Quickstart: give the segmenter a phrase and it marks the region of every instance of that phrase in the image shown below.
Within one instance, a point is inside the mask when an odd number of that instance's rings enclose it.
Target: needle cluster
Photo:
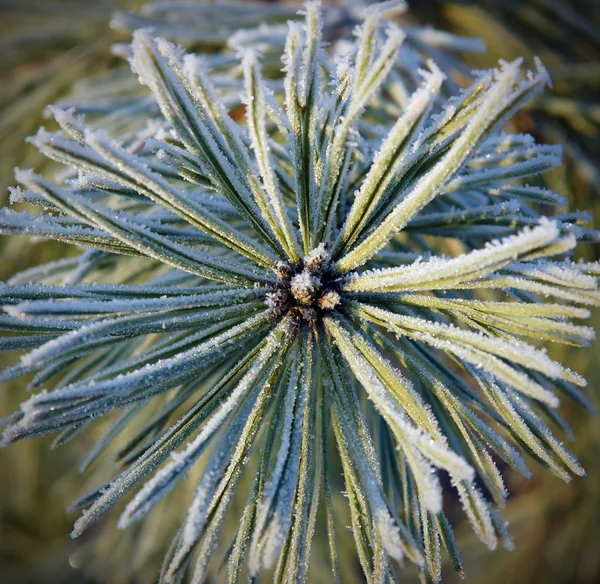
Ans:
[[[53,177],[17,169],[11,203],[28,203],[27,211],[0,210],[0,232],[56,239],[84,248],[82,253],[22,272],[1,286],[0,350],[23,350],[19,361],[0,375],[5,380],[31,374],[30,386],[37,389],[6,422],[3,444],[52,432],[62,444],[106,416],[113,421],[82,465],[83,471],[115,442],[118,474],[73,504],[83,509],[72,534],[78,536],[123,498],[128,499],[118,523],[124,529],[143,519],[192,468],[202,467],[196,490],[164,563],[161,582],[203,582],[220,569],[231,583],[244,578],[306,582],[314,532],[325,533],[334,582],[342,578],[336,542],[347,527],[337,519],[336,494],[344,492],[357,554],[368,583],[392,582],[405,559],[438,582],[445,547],[458,571],[463,569],[446,508],[453,492],[480,540],[490,548],[513,545],[500,513],[507,494],[502,473],[508,468],[529,477],[533,460],[566,481],[585,472],[554,431],[571,432],[556,407],[566,398],[590,408],[583,377],[551,358],[540,342],[587,346],[595,331],[579,323],[600,300],[598,264],[573,261],[578,242],[598,239],[585,214],[564,212],[562,196],[536,186],[536,176],[560,164],[560,148],[536,143],[530,135],[505,133],[505,121],[550,81],[541,63],[525,72],[519,60],[472,74],[466,88],[457,86],[455,62],[444,49],[459,42],[455,37],[396,24],[405,6],[395,0],[368,7],[352,37],[323,39],[333,30],[344,31],[340,14],[308,1],[300,21],[245,28],[224,51],[198,57],[147,29],[137,30],[126,48],[137,98],[132,102],[114,93],[71,109],[51,107],[58,131],[41,130],[30,142],[64,169]],[[165,32],[184,25],[187,17],[224,7],[156,2],[147,7],[147,18],[163,19]],[[222,525],[233,513],[237,532],[232,542],[222,542]],[[256,12],[229,9],[224,18],[254,20]],[[217,569],[211,560],[221,548],[228,564]],[[240,495],[247,498],[242,508],[231,504]]]

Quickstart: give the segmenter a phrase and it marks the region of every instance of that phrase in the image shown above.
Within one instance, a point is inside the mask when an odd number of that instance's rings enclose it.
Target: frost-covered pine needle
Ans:
[[[391,1],[366,8],[352,37],[338,38],[343,20],[358,18],[308,1],[299,20],[282,24],[292,14],[279,5],[267,8],[271,24],[259,26],[253,9],[157,2],[147,6],[144,17],[119,16],[121,25],[156,24],[135,32],[126,53],[137,85],[135,105],[107,96],[50,109],[61,130],[41,130],[30,142],[63,169],[53,177],[17,169],[11,203],[39,206],[39,212],[0,209],[0,232],[61,240],[84,248],[80,255],[21,272],[1,286],[0,351],[23,350],[19,361],[0,375],[4,380],[34,373],[30,386],[39,389],[6,422],[3,443],[55,432],[64,442],[102,416],[123,410],[83,463],[85,469],[129,426],[137,430],[117,452],[118,475],[77,502],[84,509],[72,533],[79,536],[121,499],[129,499],[118,523],[123,529],[144,518],[195,464],[202,464],[201,479],[163,566],[162,582],[204,582],[215,569],[215,549],[227,549],[229,581],[274,577],[279,582],[306,581],[314,531],[327,532],[334,580],[340,579],[336,542],[334,462],[341,469],[358,557],[368,582],[393,582],[404,558],[439,581],[443,547],[461,573],[463,569],[445,509],[442,484],[451,484],[476,534],[490,549],[511,543],[500,514],[507,492],[497,460],[528,477],[534,460],[565,480],[585,472],[550,427],[563,422],[555,408],[567,397],[589,408],[583,377],[551,358],[539,340],[586,347],[595,331],[579,323],[600,300],[598,265],[573,262],[577,242],[598,238],[583,225],[586,215],[561,213],[562,198],[535,185],[535,176],[560,164],[560,148],[536,144],[531,136],[505,134],[503,123],[550,80],[540,62],[529,72],[517,61],[473,74],[470,86],[459,88],[453,77],[456,62],[444,48],[476,48],[472,41],[401,26],[390,20],[405,10],[404,2]],[[240,30],[222,51],[196,56],[159,35],[185,37],[186,20],[214,13]],[[225,519],[238,512],[239,532],[229,547],[219,537]],[[243,513],[232,504],[242,479],[253,483]],[[226,43],[215,31],[214,44]]]

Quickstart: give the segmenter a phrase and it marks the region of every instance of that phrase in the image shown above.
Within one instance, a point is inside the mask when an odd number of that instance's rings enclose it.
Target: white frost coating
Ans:
[[[489,160],[493,156],[503,152],[505,153],[520,148],[527,148],[536,147],[535,139],[530,134],[516,133],[507,133],[501,131],[491,135],[485,139],[477,150],[477,154],[482,161]],[[473,162],[479,158],[473,158],[469,163],[470,166]]]
[[[518,234],[499,241],[487,243],[485,247],[451,259],[435,257],[429,260],[401,267],[367,271],[359,275],[352,275],[343,287],[349,291],[386,291],[432,289],[449,286],[447,280],[458,283],[475,278],[482,278],[529,252],[553,243],[561,235],[557,223],[542,218],[539,226],[532,229],[527,228]]]
[[[83,223],[73,220],[60,218],[53,215],[42,213],[35,215],[29,213],[25,211],[19,212],[4,208],[0,210],[0,232],[7,234],[28,234],[31,236],[52,236],[52,235],[69,237],[76,240],[79,236],[82,240],[86,235],[90,240],[106,238],[106,234]],[[30,199],[26,202],[33,202]]]
[[[519,404],[517,400],[511,398],[510,394],[504,391],[488,376],[482,376],[471,370],[472,374],[486,394],[488,398],[498,412],[510,425],[512,432],[527,444],[534,454],[547,464],[552,472],[566,482],[570,481],[570,476],[556,460],[540,438],[531,429],[531,419],[527,420],[522,416],[527,413]]]
[[[401,14],[406,11],[407,6],[405,1],[393,1],[385,2],[372,5],[362,11],[360,16],[364,21],[357,31],[358,41],[358,50],[356,58],[355,83],[355,88],[362,84],[373,62],[377,39],[376,35],[378,27],[382,19]]]
[[[162,236],[138,223],[128,220],[129,214],[123,211],[115,211],[89,202],[84,198],[55,185],[30,171],[15,170],[17,180],[59,207],[66,213],[105,230],[121,242],[145,255],[159,260],[167,264],[191,273],[223,280],[244,283],[252,271],[233,260],[214,259],[206,253],[201,253],[196,249],[182,245]],[[244,274],[242,282],[238,279]]]
[[[305,270],[294,276],[291,281],[291,291],[298,302],[305,304],[310,304],[321,285],[320,279]]]
[[[265,115],[266,102],[265,97],[266,91],[256,56],[253,51],[246,50],[243,54],[242,61],[247,101],[246,105],[248,125],[254,153],[265,189],[267,193],[270,207],[265,210],[269,213],[267,217],[275,231],[285,243],[286,250],[291,261],[297,261],[300,257],[300,247],[291,224],[277,180],[268,139]]]
[[[469,170],[459,175],[444,188],[445,192],[451,192],[465,190],[471,188],[485,188],[489,185],[494,186],[500,182],[523,178],[544,173],[562,164],[562,151],[556,147],[550,152],[545,152],[541,151],[535,156],[525,161],[520,161],[509,164],[502,164],[503,160],[495,163],[491,159],[489,165],[477,170]]]
[[[331,375],[330,380],[335,420],[334,429],[340,452],[345,451],[347,456],[353,459],[364,486],[368,499],[362,504],[370,506],[375,518],[375,524],[381,536],[382,542],[388,553],[398,561],[404,553],[415,563],[423,566],[423,560],[408,530],[389,508],[383,492],[379,463],[367,424],[357,397],[349,383],[349,377],[332,353],[332,348],[327,341],[320,346]],[[426,461],[421,461],[421,466],[428,467]],[[360,498],[363,493],[356,493]],[[397,541],[398,536],[401,541]]]
[[[438,308],[464,311],[471,315],[478,311],[489,314],[500,315],[504,317],[516,318],[523,317],[534,318],[543,317],[547,319],[565,319],[569,318],[586,319],[592,315],[588,309],[567,305],[551,303],[529,303],[513,301],[487,301],[474,299],[456,298],[449,299],[413,293],[407,294],[398,294],[397,302],[432,308]]]
[[[176,552],[168,568],[167,579],[172,575],[177,574],[186,563],[186,558],[199,540],[214,530],[215,519],[212,514],[221,516],[226,508],[231,486],[235,486],[242,468],[248,462],[248,453],[268,403],[272,383],[271,372],[277,371],[291,341],[289,337],[281,348],[281,340],[275,341],[279,349],[279,356],[268,368],[255,389],[258,393],[256,399],[239,408],[229,430],[224,437],[223,443],[213,452],[197,488],[182,529],[182,544]],[[199,584],[207,580],[199,563],[200,570],[194,573],[193,582]],[[287,321],[288,330],[283,333],[288,335],[290,326]]]
[[[423,432],[407,420],[405,413],[401,410],[397,401],[386,388],[373,368],[355,347],[348,333],[334,320],[327,318],[325,321],[327,330],[331,333],[355,375],[359,380],[382,415],[393,430],[403,449],[407,458],[412,458],[414,464],[421,466],[419,451],[435,464],[462,478],[472,479],[474,470],[446,446]],[[435,513],[441,509],[441,491],[438,483],[429,472],[424,469],[414,468],[415,474],[419,473],[424,482],[420,486],[428,509]]]
[[[465,118],[465,114],[473,111],[479,103],[482,95],[492,82],[492,76],[490,72],[481,72],[473,71],[473,83],[469,87],[460,89],[456,95],[450,97],[443,105],[440,112],[432,114],[430,123],[424,132],[422,137],[423,143],[428,143],[431,141],[438,143],[462,128],[468,122]],[[447,132],[449,126],[453,128],[449,135]],[[453,127],[457,124],[458,122],[458,127]]]
[[[355,76],[355,87],[352,95],[351,104],[351,112],[355,115],[361,112],[369,100],[379,88],[387,77],[396,60],[397,54],[405,39],[405,35],[401,28],[392,22],[388,22],[386,29],[386,39],[383,45],[378,52],[378,56],[373,59],[371,55],[368,63],[364,64],[368,67],[364,72],[364,78],[359,75],[359,64],[357,61]],[[369,51],[375,52],[377,45],[376,42],[369,47]]]
[[[454,286],[457,289],[497,289],[504,290],[509,289],[522,290],[535,293],[543,297],[551,296],[572,302],[578,304],[600,306],[600,291],[595,290],[591,291],[574,288],[565,288],[531,280],[524,278],[500,275],[492,275],[484,279],[468,282],[463,282]]]
[[[258,516],[253,533],[248,565],[251,575],[257,575],[263,566],[267,569],[272,568],[286,539],[291,521],[291,510],[289,503],[297,483],[297,472],[282,482],[282,477],[285,466],[290,459],[289,466],[296,467],[294,461],[298,460],[299,452],[298,431],[293,435],[295,446],[292,452],[290,451],[292,439],[292,428],[294,412],[294,406],[296,402],[296,388],[288,387],[288,394],[285,402],[283,427],[281,433],[281,442],[276,461],[272,474],[264,489],[263,499],[258,508]],[[275,497],[286,500],[286,506],[279,505],[273,512],[270,519],[268,515],[273,505]],[[303,415],[303,410],[299,408],[297,415],[300,420]],[[263,536],[266,525],[269,530]],[[292,374],[296,374],[296,370],[292,368]],[[299,427],[297,422],[294,427]]]
[[[597,277],[600,276],[600,261],[592,262],[586,262],[582,261],[576,263],[572,263],[573,267],[576,267],[584,272]]]
[[[465,167],[464,173],[477,172],[483,169],[491,172],[496,166],[505,167],[512,164],[530,161],[541,156],[562,157],[562,149],[559,145],[545,144],[537,144],[530,135],[506,135],[500,134],[487,139],[468,162]]]
[[[521,210],[521,203],[517,200],[512,200],[493,205],[485,205],[469,210],[451,208],[447,211],[431,213],[423,213],[418,216],[413,218],[410,222],[411,229],[418,227],[426,226],[446,225],[453,228],[453,223],[458,223],[458,227],[466,228],[459,224],[470,219],[500,217],[514,214]],[[473,229],[470,225],[467,229]]]
[[[424,362],[415,362],[411,356],[406,358],[411,362],[416,363],[418,372],[435,392],[446,408],[456,413],[478,432],[485,443],[493,448],[495,452],[518,472],[527,478],[531,478],[531,473],[519,452],[489,426],[478,417],[445,385],[426,367]]]
[[[493,122],[494,118],[502,112],[507,96],[518,77],[520,61],[509,63],[501,63],[502,68],[496,72],[496,81],[489,89],[479,108],[458,138],[455,139],[447,153],[427,174],[423,176],[381,223],[367,238],[339,260],[337,266],[339,272],[346,272],[364,263],[388,242],[412,217],[438,194],[440,190],[462,166],[477,144],[481,137]]]
[[[208,73],[210,69],[203,58],[193,54],[185,54],[181,60],[182,64],[183,79],[188,80],[192,85],[195,92],[194,98],[199,101],[201,115],[207,114],[218,128],[241,168],[247,167],[250,163],[248,152],[245,146],[246,137],[241,127],[232,120],[221,98],[217,93]],[[172,46],[161,39],[158,45],[159,49],[168,59],[173,53]]]
[[[196,295],[200,293],[217,293],[221,291],[227,292],[228,288],[218,285],[205,285],[200,288],[196,286],[179,286],[151,281],[141,285],[82,283],[67,285],[54,286],[43,284],[7,284],[0,281],[0,299],[5,300],[6,298],[33,301],[40,299],[68,299],[89,298],[93,301],[98,300],[119,302],[123,298],[134,301],[147,298],[178,298],[182,296]]]
[[[219,308],[209,305],[205,311],[200,308],[195,311],[169,314],[169,310],[159,310],[154,312],[125,315],[120,317],[89,322],[82,326],[75,326],[71,332],[49,341],[30,353],[22,356],[21,361],[22,365],[42,365],[53,359],[74,351],[80,351],[88,346],[93,347],[94,343],[103,340],[108,340],[112,336],[116,339],[121,335],[130,337],[161,331],[155,329],[164,319],[169,319],[170,327],[164,326],[163,330],[177,328],[176,324],[186,329],[186,322],[192,325],[211,324],[243,314],[249,307],[232,305]]]
[[[132,501],[128,504],[119,521],[119,527],[123,528],[138,520],[148,512],[150,508],[168,492],[176,480],[182,476],[186,468],[189,468],[203,451],[207,443],[218,430],[227,418],[253,386],[264,371],[274,354],[281,349],[281,336],[286,333],[289,324],[285,321],[275,329],[269,336],[265,345],[258,354],[251,366],[234,390],[205,424],[199,435],[180,452],[171,455],[172,461],[157,472],[152,479],[148,481]]]
[[[246,106],[251,138],[250,149],[247,145],[248,139],[241,126],[232,120],[217,93],[201,61],[195,55],[186,55],[183,62],[183,72],[193,87],[200,111],[208,113],[207,122],[210,131],[222,134],[224,141],[221,147],[225,153],[231,150],[231,157],[240,172],[240,179],[244,180],[254,202],[261,215],[255,219],[257,227],[262,220],[275,236],[277,243],[282,245],[290,256],[294,256],[293,247],[289,248],[292,234],[281,198],[274,190],[275,177],[271,176],[265,184],[265,164],[272,168],[268,159],[268,147],[266,131],[261,134],[257,126],[264,127],[265,94],[268,90],[262,88],[262,81],[251,50],[246,49],[242,54],[242,65],[246,95],[242,101]],[[269,187],[267,193],[258,180],[259,168],[263,178],[263,183]],[[255,213],[251,205],[244,209],[246,213]],[[253,149],[255,157],[250,156]],[[213,129],[211,122],[215,125]]]
[[[88,352],[100,346],[106,346],[144,335],[155,333],[171,333],[186,329],[193,331],[205,326],[222,324],[228,321],[232,324],[232,320],[244,316],[250,317],[263,309],[262,303],[244,303],[228,307],[203,309],[165,311],[158,311],[147,313],[137,313],[119,318],[82,323],[78,321],[66,321],[62,319],[44,319],[49,332],[70,329],[72,331],[41,345],[34,355],[23,355],[22,364],[28,364],[36,368],[50,365],[54,358],[72,358]],[[29,327],[30,319],[20,318],[20,327]]]
[[[538,280],[570,288],[593,290],[598,290],[598,279],[592,275],[587,275],[575,264],[567,264],[563,262],[558,263],[547,260],[525,263],[512,263],[506,268],[510,272]]]
[[[401,116],[391,129],[375,155],[368,173],[355,197],[354,201],[336,244],[336,248],[342,245],[346,247],[353,243],[360,233],[359,229],[369,218],[375,206],[382,196],[387,188],[394,180],[397,174],[403,167],[408,148],[414,146],[410,143],[410,138],[416,136],[422,127],[425,118],[436,99],[445,77],[433,62],[429,60],[428,65],[431,71],[420,71],[424,82],[411,96],[409,101]]]
[[[488,326],[493,326],[512,335],[516,333],[534,338],[542,338],[559,342],[571,340],[584,345],[595,339],[595,330],[590,327],[575,325],[563,319],[570,318],[589,318],[589,311],[556,304],[540,304],[513,302],[486,302],[475,300],[471,301],[462,299],[446,299],[414,294],[404,294],[398,299],[397,306],[410,305],[430,308],[435,311],[441,310],[471,325],[470,320]]]
[[[16,317],[35,315],[80,316],[113,313],[119,313],[128,314],[140,312],[168,311],[180,308],[194,308],[232,305],[254,298],[258,298],[258,292],[252,289],[224,289],[216,292],[182,295],[177,295],[178,290],[174,288],[172,296],[149,298],[115,298],[98,300],[90,298],[78,299],[69,299],[68,302],[52,299],[27,301],[11,306],[3,306],[4,311]],[[0,287],[0,299],[2,295]]]
[[[427,320],[419,317],[405,316],[372,306],[366,305],[361,305],[361,310],[376,319],[380,323],[401,334],[428,334],[432,336],[467,344],[477,349],[509,360],[539,371],[552,378],[564,378],[565,370],[563,366],[549,358],[546,353],[524,342],[514,339],[503,339],[499,337],[492,337],[479,332],[467,331],[453,325]]]
[[[466,461],[452,452],[448,447],[445,435],[441,432],[436,418],[429,405],[426,405],[420,395],[414,391],[411,383],[403,377],[401,372],[392,366],[390,362],[371,344],[360,335],[355,333],[352,340],[356,348],[373,368],[388,390],[394,397],[422,432],[432,436],[433,440],[422,442],[422,452],[438,466],[447,470],[454,476],[471,482],[474,477],[474,471]],[[393,353],[394,349],[387,339],[377,339]]]
[[[586,472],[577,459],[575,455],[565,448],[563,443],[558,441],[552,433],[550,428],[544,421],[519,395],[512,392],[508,392],[508,396],[515,409],[523,418],[523,419],[538,437],[544,443],[550,448],[573,474],[580,476],[585,476]]]
[[[210,169],[209,178],[213,183],[231,202],[236,208],[256,229],[263,239],[277,247],[269,227],[263,218],[251,190],[252,169],[247,166],[248,158],[243,155],[235,132],[229,122],[220,124],[220,128],[212,117],[201,107],[202,99],[214,116],[220,116],[219,105],[215,106],[211,97],[212,90],[207,83],[195,87],[186,76],[180,51],[163,39],[154,40],[147,30],[139,30],[134,33],[132,45],[133,55],[131,63],[133,71],[138,74],[142,83],[150,87],[165,117],[171,122],[185,146],[201,159],[203,166]],[[222,132],[231,139],[227,142]]]
[[[174,356],[166,358],[105,380],[83,380],[56,389],[51,392],[33,396],[23,404],[24,411],[31,411],[34,415],[38,406],[43,406],[46,401],[77,399],[105,395],[108,391],[114,395],[126,395],[140,388],[147,387],[151,384],[158,384],[201,365],[208,358],[218,354],[228,346],[243,339],[268,322],[268,317],[263,313],[239,325],[233,326],[224,332],[195,347],[181,352]]]
[[[281,435],[281,442],[274,468],[264,488],[263,497],[258,507],[258,513],[249,552],[249,570],[251,575],[256,575],[263,567],[269,569],[274,566],[284,544],[287,539],[292,521],[293,501],[300,472],[299,462],[301,455],[301,448],[303,424],[311,386],[312,352],[301,355],[301,360],[294,364],[291,369],[284,410],[284,419]]]
[[[413,333],[414,338],[423,341],[432,346],[455,355],[478,368],[489,372],[496,378],[524,394],[554,407],[559,406],[559,401],[555,394],[534,381],[527,375],[513,368],[503,361],[484,351],[479,350],[472,346],[439,338],[427,333]]]
[[[466,485],[460,482],[453,481],[453,485],[456,489],[464,509],[475,532],[479,538],[490,550],[494,550],[497,546],[497,539],[490,512],[491,507],[486,501],[478,489],[472,485]]]
[[[498,511],[492,507],[488,507],[491,519],[498,536],[499,536],[502,547],[508,551],[514,551],[515,548],[513,539],[508,530],[508,522],[505,522]]]
[[[305,32],[305,45],[302,57],[302,63],[299,69],[299,77],[297,98],[301,107],[306,107],[308,102],[309,92],[316,91],[316,85],[318,82],[318,53],[321,49],[322,35],[322,22],[320,17],[321,7],[321,0],[313,0],[305,3],[302,13],[306,17]]]
[[[121,527],[139,519],[170,489],[209,444],[212,448],[182,531],[162,574],[167,583],[181,580],[194,553],[198,559],[190,581],[199,584],[208,580],[220,531],[252,448],[261,447],[267,409],[274,405],[272,425],[234,547],[231,581],[274,567],[276,580],[305,582],[324,471],[332,472],[322,440],[332,424],[350,500],[352,527],[366,579],[379,584],[392,576],[390,561],[405,556],[439,580],[441,542],[461,569],[451,528],[441,510],[443,497],[437,468],[448,470],[477,533],[490,546],[512,544],[503,522],[473,485],[476,471],[498,506],[506,492],[493,453],[527,476],[529,472],[512,443],[516,441],[563,479],[585,471],[550,430],[550,423],[569,431],[551,407],[560,393],[592,408],[579,386],[585,380],[517,337],[585,346],[594,332],[568,320],[590,316],[575,304],[600,304],[599,264],[575,264],[567,260],[578,239],[594,240],[599,234],[585,227],[586,214],[559,211],[536,227],[542,205],[565,202],[558,194],[511,180],[541,173],[559,162],[559,148],[503,132],[503,121],[549,81],[542,67],[522,80],[518,63],[501,64],[498,71],[474,72],[472,86],[447,99],[441,71],[451,72],[458,62],[435,47],[477,48],[476,43],[428,29],[382,22],[406,9],[402,1],[367,6],[357,42],[341,41],[325,53],[320,35],[357,16],[359,7],[328,7],[311,1],[285,40],[286,75],[262,79],[256,51],[263,51],[271,68],[286,25],[250,27],[228,39],[242,54],[225,51],[198,58],[154,35],[182,31],[228,43],[224,29],[254,24],[257,6],[201,5],[161,1],[145,9],[156,24],[155,32],[135,32],[130,58],[134,69],[151,93],[120,106],[121,79],[86,83],[77,106],[106,115],[116,107],[132,114],[124,134],[115,124],[123,115],[109,116],[109,135],[90,129],[69,110],[50,109],[62,130],[52,134],[42,131],[32,140],[46,156],[69,167],[49,181],[24,172],[16,175],[34,188],[12,191],[11,202],[41,206],[40,215],[0,212],[0,231],[53,238],[92,249],[77,258],[23,271],[11,283],[45,282],[67,286],[0,285],[0,329],[17,332],[0,341],[0,350],[23,348],[32,352],[0,375],[0,380],[37,371],[31,385],[37,388],[62,370],[66,373],[53,392],[44,391],[27,401],[7,423],[5,443],[62,429],[59,442],[69,438],[79,426],[121,407],[139,409],[155,395],[167,398],[136,436],[152,443],[139,458],[131,440],[120,454],[134,460],[113,481],[78,501],[87,508],[73,530],[76,536],[134,488],[141,489],[120,520]],[[334,580],[339,580],[331,486],[324,483]],[[226,28],[192,32],[188,18],[224,16]],[[68,285],[114,274],[116,281],[147,281],[143,286]],[[181,405],[184,415],[156,438],[149,433]],[[320,352],[318,381],[308,378],[314,345]],[[400,521],[391,505],[402,499],[410,529]],[[273,332],[289,310],[289,327],[274,340]],[[296,9],[265,9],[280,21]],[[461,256],[430,258],[435,248],[447,253]],[[429,235],[456,240],[433,245]],[[183,403],[198,391],[198,400],[188,409]],[[547,296],[564,300],[569,306],[547,303]],[[368,260],[364,274],[352,273]],[[114,429],[95,448],[104,447]],[[488,423],[500,425],[501,437]],[[433,54],[439,67],[426,61]]]
[[[285,72],[284,84],[285,106],[291,129],[287,137],[287,142],[293,169],[294,185],[300,232],[305,253],[312,248],[312,226],[316,212],[317,194],[315,159],[315,150],[307,146],[306,138],[314,139],[319,112],[316,101],[315,91],[311,91],[306,97],[311,99],[306,106],[307,112],[303,112],[299,100],[299,92],[300,78],[308,73],[305,68],[314,64],[304,64],[302,60],[302,45],[312,43],[311,39],[307,39],[303,28],[297,23],[290,22],[288,34],[282,59]],[[316,76],[318,71],[314,67],[310,73]],[[316,79],[310,78],[310,84],[314,83]]]
[[[359,430],[356,426],[355,420],[349,415],[348,406],[341,397],[341,406],[335,408],[335,414],[340,422],[335,429],[338,440],[342,440],[345,448],[357,469],[360,476],[362,485],[365,489],[366,499],[365,504],[369,506],[374,517],[375,524],[381,535],[382,543],[388,554],[399,562],[404,554],[399,527],[391,514],[382,489],[380,480],[372,464],[369,454],[366,450],[365,445],[359,436]]]
[[[398,26],[390,22],[386,31],[387,37],[376,58],[372,57],[377,45],[376,40],[377,24],[382,15],[375,11],[365,22],[360,32],[361,39],[354,74],[354,83],[349,100],[344,106],[343,113],[335,127],[328,143],[325,157],[326,161],[318,197],[318,214],[316,227],[318,234],[328,233],[334,216],[333,210],[338,203],[339,197],[338,189],[342,183],[342,177],[347,170],[349,161],[349,155],[353,148],[350,139],[354,132],[357,120],[369,101],[379,89],[387,77],[396,60],[398,51],[404,40],[404,35]]]
[[[258,262],[263,265],[270,265],[274,259],[269,252],[253,240],[213,214],[194,198],[190,197],[185,191],[175,188],[157,173],[151,170],[136,156],[115,144],[104,132],[85,130],[85,138],[88,145],[107,160],[118,167],[121,173],[132,179],[141,191],[152,200],[169,209],[197,228],[214,237],[222,243]]]

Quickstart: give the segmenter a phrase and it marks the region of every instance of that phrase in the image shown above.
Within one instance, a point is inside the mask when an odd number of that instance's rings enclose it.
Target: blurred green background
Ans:
[[[77,473],[78,465],[106,424],[102,423],[57,450],[50,450],[52,438],[29,440],[0,451],[0,584],[87,583],[154,583],[163,555],[194,487],[193,476],[150,515],[148,522],[122,533],[116,529],[118,509],[82,538],[73,542],[67,535],[76,516],[65,509],[80,494],[111,476],[110,457],[105,457],[83,476]],[[470,60],[473,67],[491,66],[500,58],[511,59],[521,55],[530,63],[534,55],[540,56],[554,77],[554,87],[511,122],[515,130],[531,132],[541,142],[563,143],[565,150],[565,166],[547,175],[547,186],[569,197],[573,209],[588,209],[600,217],[600,7],[594,0],[567,1],[541,0],[483,0],[476,2],[413,0],[408,21],[431,24],[454,32],[485,38],[489,51]],[[40,126],[44,106],[67,92],[73,83],[88,75],[114,67],[118,61],[110,52],[111,43],[128,38],[107,26],[114,8],[135,9],[141,2],[98,0],[0,0],[0,203],[7,200],[6,186],[12,184],[12,167],[42,164],[32,148],[22,142]],[[457,531],[469,582],[496,584],[594,584],[600,581],[600,434],[598,419],[567,402],[562,407],[578,438],[570,445],[589,473],[567,485],[539,468],[531,481],[507,475],[507,485],[512,494],[504,514],[515,540],[516,550],[490,553],[475,539],[466,523],[459,524]],[[5,280],[14,272],[75,251],[57,243],[27,241],[22,238],[3,238],[0,242],[0,280]],[[589,396],[598,408],[600,379],[599,342],[590,349],[573,351],[550,346],[550,352],[589,379]],[[26,396],[23,379],[3,385],[0,395],[0,417],[10,414]],[[340,550],[345,573],[344,582],[363,582],[349,534],[343,534]],[[314,568],[310,582],[329,582],[326,560],[316,545]],[[600,258],[599,248],[589,247],[581,252],[589,260]],[[0,369],[16,360],[15,354],[0,356]],[[458,576],[447,566],[444,582],[458,582]],[[594,311],[593,324],[600,331],[600,311]],[[417,582],[416,576],[408,573],[402,581]]]

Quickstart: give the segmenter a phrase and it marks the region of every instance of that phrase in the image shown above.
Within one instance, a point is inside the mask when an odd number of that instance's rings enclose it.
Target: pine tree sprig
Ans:
[[[563,197],[536,185],[536,176],[560,165],[560,147],[536,144],[530,135],[505,133],[504,122],[551,81],[541,63],[524,72],[520,59],[470,76],[471,84],[459,90],[454,74],[458,65],[446,48],[479,49],[475,42],[390,21],[405,10],[404,2],[389,1],[366,8],[353,38],[332,37],[332,31],[360,18],[309,2],[281,36],[290,9],[277,5],[263,8],[272,23],[259,29],[253,8],[154,2],[140,16],[120,15],[116,22],[130,26],[156,24],[136,31],[126,53],[137,87],[136,104],[92,95],[73,109],[53,105],[49,110],[61,129],[51,133],[43,129],[29,141],[63,168],[53,176],[18,169],[10,203],[28,210],[0,210],[0,233],[56,239],[84,248],[80,255],[24,271],[0,286],[0,351],[23,350],[18,362],[1,373],[2,381],[33,373],[30,386],[39,389],[5,423],[3,445],[34,436],[57,434],[55,445],[65,443],[106,415],[112,422],[81,464],[84,472],[116,442],[116,476],[73,503],[82,513],[71,534],[78,537],[123,498],[128,499],[117,524],[124,530],[144,519],[193,468],[203,468],[183,521],[164,562],[160,582],[203,582],[220,572],[231,582],[274,578],[278,583],[310,580],[312,540],[323,533],[335,583],[341,581],[337,493],[344,490],[359,564],[368,583],[394,581],[404,559],[434,581],[441,581],[443,547],[459,573],[465,573],[448,516],[448,483],[477,536],[490,549],[513,546],[500,512],[508,495],[500,461],[527,478],[534,460],[565,481],[586,473],[553,430],[571,431],[556,409],[565,396],[588,408],[584,378],[550,356],[540,342],[587,347],[595,337],[593,329],[580,323],[600,301],[598,264],[573,261],[579,243],[599,239],[586,214],[562,212]],[[202,39],[224,50],[200,57],[162,37],[192,34],[186,19],[219,14],[225,27]],[[222,530],[232,516],[237,528],[232,542],[224,544]],[[229,26],[242,29],[231,41],[222,35]],[[233,505],[242,490],[246,504]]]

